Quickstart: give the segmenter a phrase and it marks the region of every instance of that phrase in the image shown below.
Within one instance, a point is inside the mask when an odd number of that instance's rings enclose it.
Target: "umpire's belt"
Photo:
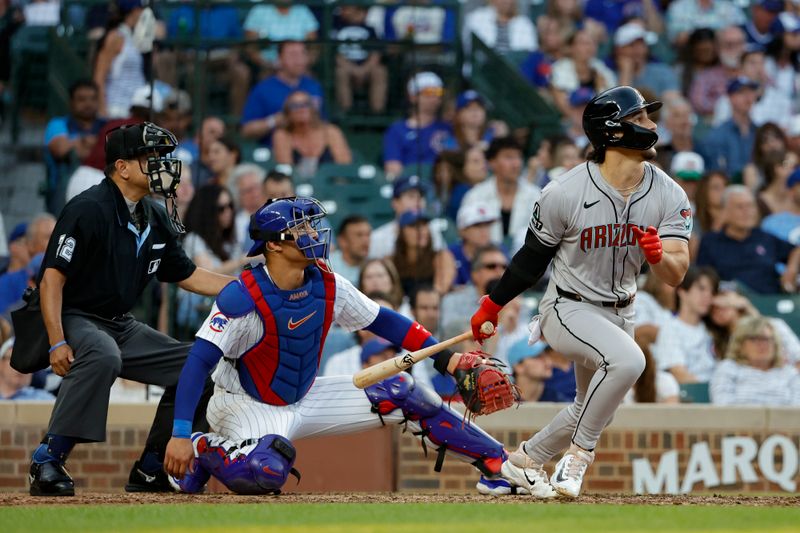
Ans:
[[[612,302],[600,302],[588,300],[575,293],[564,290],[557,286],[556,285],[556,290],[559,295],[568,299],[579,302],[583,302],[605,307],[620,309],[629,306],[634,300],[635,296],[626,299]]]

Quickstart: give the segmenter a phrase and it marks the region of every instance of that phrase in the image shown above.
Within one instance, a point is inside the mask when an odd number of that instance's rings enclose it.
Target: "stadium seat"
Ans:
[[[710,403],[709,387],[709,383],[688,383],[680,385],[680,399],[681,403]]]

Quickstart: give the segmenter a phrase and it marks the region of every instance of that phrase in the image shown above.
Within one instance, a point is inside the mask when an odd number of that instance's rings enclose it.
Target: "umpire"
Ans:
[[[65,205],[50,240],[40,274],[41,309],[49,341],[52,370],[63,378],[45,437],[34,452],[30,469],[30,495],[63,496],[74,495],[74,484],[63,464],[76,443],[105,441],[109,391],[117,376],[165,388],[142,457],[134,464],[126,491],[159,491],[168,488],[162,468],[164,449],[171,434],[176,384],[191,343],[181,343],[135,320],[130,311],[152,277],[162,282],[176,282],[182,289],[213,297],[232,279],[196,267],[183,251],[176,237],[183,231],[175,209],[174,197],[180,179],[181,163],[168,155],[177,147],[174,134],[148,122],[111,130],[105,139],[106,178]],[[170,214],[147,196],[152,192],[162,194],[173,206]]]

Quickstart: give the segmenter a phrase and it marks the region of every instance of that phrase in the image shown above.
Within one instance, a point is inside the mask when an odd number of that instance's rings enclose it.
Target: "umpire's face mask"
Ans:
[[[150,192],[162,195],[165,199],[165,205],[174,229],[181,234],[185,232],[185,228],[180,220],[175,199],[180,182],[182,167],[182,161],[167,154],[162,155],[154,151],[139,159],[140,169],[148,178]]]

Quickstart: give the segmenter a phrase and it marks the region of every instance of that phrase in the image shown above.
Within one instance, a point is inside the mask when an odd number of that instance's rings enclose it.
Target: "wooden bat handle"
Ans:
[[[354,374],[353,379],[354,385],[361,389],[365,388],[398,373],[409,369],[412,365],[433,355],[451,346],[473,338],[472,331],[467,331],[455,337],[440,342],[434,345],[404,355],[398,356],[369,367],[365,368]],[[488,335],[495,330],[490,322],[485,322],[481,327],[481,331]]]

